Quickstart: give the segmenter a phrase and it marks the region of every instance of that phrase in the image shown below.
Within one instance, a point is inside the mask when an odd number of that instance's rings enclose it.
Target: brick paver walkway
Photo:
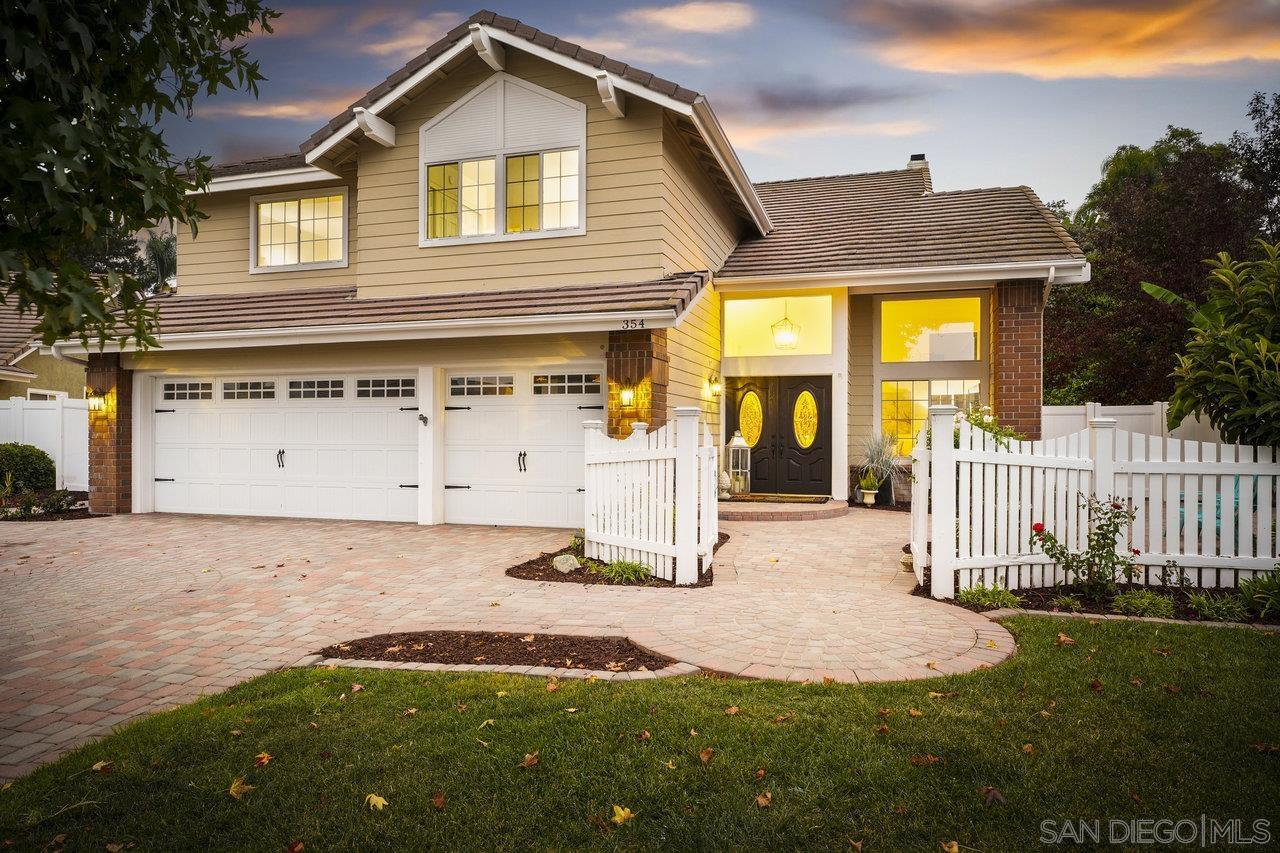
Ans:
[[[733,538],[719,553],[714,586],[687,590],[620,588],[527,582],[505,577],[504,568],[566,543],[566,531],[153,515],[121,516],[74,522],[0,523],[0,778],[13,777],[135,716],[193,699],[290,663],[332,642],[383,632],[436,628],[624,634],[657,651],[708,669],[760,677],[860,680],[924,677],[998,662],[1014,650],[1011,636],[976,614],[908,595],[913,579],[897,563],[908,525],[905,514],[857,510],[842,518],[801,522],[737,522],[724,525]]]

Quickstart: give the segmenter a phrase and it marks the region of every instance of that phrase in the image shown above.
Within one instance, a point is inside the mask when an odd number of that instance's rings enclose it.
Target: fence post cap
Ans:
[[[601,420],[587,420],[582,422],[584,429],[591,430],[602,430],[604,427],[604,422]]]
[[[1112,429],[1116,427],[1118,422],[1116,418],[1108,417],[1095,417],[1088,420],[1088,424],[1090,428],[1099,429]]]
[[[634,435],[643,434],[647,431],[648,423],[643,421],[633,421],[631,424],[631,434]]]
[[[701,413],[701,408],[696,406],[678,406],[673,408],[676,418],[700,417]]]
[[[953,405],[947,404],[929,405],[928,411],[930,416],[941,415],[953,415],[959,413],[959,408]]]

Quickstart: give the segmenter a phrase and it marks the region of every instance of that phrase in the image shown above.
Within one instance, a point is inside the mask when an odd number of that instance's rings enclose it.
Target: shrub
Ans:
[[[12,475],[12,487],[16,490],[28,489],[39,491],[53,489],[56,482],[56,471],[54,462],[48,454],[35,446],[15,443],[0,444],[0,479],[7,475]]]
[[[1016,595],[1006,588],[998,584],[988,587],[982,582],[957,593],[956,598],[957,602],[963,605],[985,609],[1016,608],[1020,606],[1020,601]]]
[[[1088,497],[1081,501],[1081,506],[1087,509],[1090,523],[1086,550],[1073,551],[1060,541],[1038,521],[1033,526],[1029,544],[1041,547],[1044,553],[1062,567],[1067,583],[1078,585],[1086,599],[1097,602],[1115,593],[1118,579],[1122,577],[1129,582],[1133,581],[1138,571],[1133,558],[1139,551],[1125,551],[1117,546],[1123,530],[1133,522],[1136,513],[1115,499],[1103,501],[1093,497]]]
[[[1227,622],[1242,622],[1246,617],[1246,610],[1241,597],[1237,595],[1215,596],[1204,593],[1189,593],[1188,602],[1190,608],[1198,618],[1206,621]]]
[[[1077,596],[1066,594],[1054,596],[1051,600],[1051,605],[1055,610],[1070,612],[1080,612],[1082,609],[1082,604]]]
[[[584,538],[578,534],[571,537],[568,547],[571,552],[580,556],[584,554]]]
[[[5,517],[9,519],[18,520],[30,519],[36,514],[36,510],[39,503],[34,492],[24,488],[18,495],[11,509]]]
[[[67,490],[57,490],[48,494],[40,503],[41,511],[47,513],[62,513],[71,511],[79,501]]]
[[[1277,563],[1273,570],[1244,581],[1240,582],[1240,593],[1246,607],[1261,619],[1280,618],[1280,563]]]
[[[1118,594],[1111,605],[1114,612],[1125,615],[1164,618],[1171,618],[1175,615],[1173,598],[1146,589],[1135,589]]]
[[[617,560],[594,568],[593,570],[610,580],[619,583],[631,583],[642,582],[649,579],[652,574],[650,567],[634,561]]]

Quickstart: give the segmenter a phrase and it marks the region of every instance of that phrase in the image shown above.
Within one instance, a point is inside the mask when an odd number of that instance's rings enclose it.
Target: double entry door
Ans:
[[[727,415],[728,436],[739,430],[751,448],[751,492],[768,494],[831,495],[831,376],[782,377],[745,377],[726,380],[729,405]]]

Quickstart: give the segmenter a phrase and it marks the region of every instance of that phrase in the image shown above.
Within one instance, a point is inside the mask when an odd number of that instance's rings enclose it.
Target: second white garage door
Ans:
[[[449,374],[445,389],[444,516],[451,523],[567,527],[579,527],[583,524],[584,436],[583,421],[604,419],[605,390],[600,369],[577,368],[551,371],[477,371]]]

